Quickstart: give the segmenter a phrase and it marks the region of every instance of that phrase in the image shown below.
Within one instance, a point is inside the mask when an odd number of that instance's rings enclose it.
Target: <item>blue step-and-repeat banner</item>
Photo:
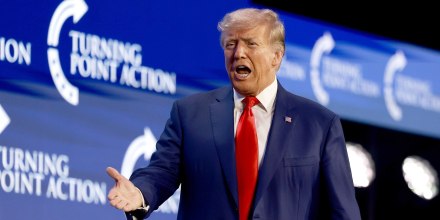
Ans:
[[[135,168],[146,165],[155,149],[155,143],[163,128],[173,101],[187,95],[225,85],[228,81],[216,26],[225,13],[241,7],[261,7],[245,0],[231,2],[218,0],[204,1],[144,0],[122,1],[100,1],[80,0],[46,1],[16,0],[0,2],[0,219],[124,219],[124,214],[109,205],[106,196],[114,182],[104,173],[107,166],[117,167],[127,178]],[[439,52],[298,17],[280,11],[286,26],[286,56],[277,77],[288,90],[316,101],[340,114],[342,118],[423,135],[440,138],[440,56]],[[179,191],[158,209],[150,219],[175,219],[179,201]]]

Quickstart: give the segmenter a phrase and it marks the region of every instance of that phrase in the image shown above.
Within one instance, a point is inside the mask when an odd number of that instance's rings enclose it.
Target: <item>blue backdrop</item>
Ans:
[[[230,2],[217,0],[207,1],[140,0],[126,1],[100,1],[80,0],[46,1],[0,1],[0,219],[86,219],[122,219],[124,214],[108,205],[106,196],[114,182],[104,173],[107,166],[117,167],[127,177],[136,168],[147,164],[175,99],[200,91],[205,91],[228,83],[216,25],[225,13],[241,7],[261,7],[245,0]],[[279,80],[288,90],[316,101],[337,112],[343,118],[414,133],[440,138],[440,80],[437,74],[440,69],[439,52],[298,17],[280,12],[286,26],[286,56],[278,75]],[[177,191],[150,219],[175,219],[179,198]]]

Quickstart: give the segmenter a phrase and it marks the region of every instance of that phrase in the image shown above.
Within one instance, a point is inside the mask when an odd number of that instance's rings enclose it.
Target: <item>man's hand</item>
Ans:
[[[128,179],[123,176],[115,169],[109,166],[106,170],[108,175],[115,180],[115,184],[108,194],[108,199],[111,205],[116,208],[127,212],[135,210],[138,208],[142,207],[143,199],[140,191]]]

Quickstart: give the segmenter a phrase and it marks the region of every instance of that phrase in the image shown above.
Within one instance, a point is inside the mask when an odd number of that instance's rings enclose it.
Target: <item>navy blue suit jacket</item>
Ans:
[[[279,84],[275,102],[275,110],[264,157],[259,169],[258,179],[251,216],[254,219],[270,220],[321,219],[346,219],[355,220],[360,219],[359,209],[355,197],[355,193],[342,129],[338,116],[316,103],[288,92]],[[238,220],[238,199],[235,154],[234,153],[234,121],[233,117],[234,105],[232,87],[228,86],[208,92],[187,97],[177,101],[173,105],[170,117],[157,144],[157,151],[153,154],[149,166],[135,171],[130,179],[141,191],[150,206],[147,216],[168,198],[181,185],[181,192],[178,219],[191,220]],[[286,116],[293,120],[286,120]]]

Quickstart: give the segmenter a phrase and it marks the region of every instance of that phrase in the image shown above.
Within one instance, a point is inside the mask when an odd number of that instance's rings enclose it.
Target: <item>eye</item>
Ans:
[[[254,47],[258,46],[257,42],[254,41],[250,41],[247,43],[249,47]]]
[[[228,41],[230,42],[226,42],[224,46],[226,49],[233,49],[235,46],[237,44],[233,41]]]

